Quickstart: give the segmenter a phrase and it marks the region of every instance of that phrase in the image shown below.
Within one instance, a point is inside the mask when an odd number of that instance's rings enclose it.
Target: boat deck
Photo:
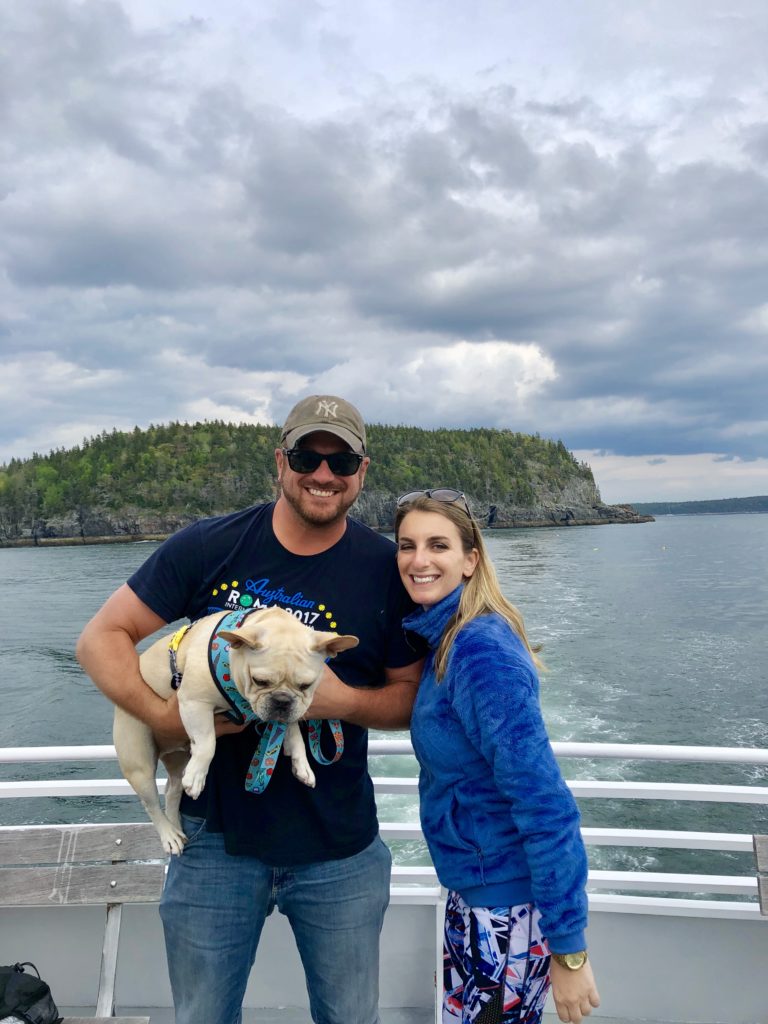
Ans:
[[[311,1019],[307,1010],[298,1008],[243,1009],[243,1024],[311,1024]],[[382,1008],[380,1012],[381,1024],[434,1024],[434,1015],[431,1009],[419,1008]],[[121,1015],[150,1016],[150,1024],[174,1024],[174,1015],[172,1009],[167,1008],[128,1007],[120,1009]],[[661,1022],[643,1022],[626,1018],[606,1017],[593,1017],[589,1018],[597,1024],[661,1024]],[[93,1014],[93,1008],[75,1007],[77,1008],[59,1007],[60,1012],[66,1016],[88,1016]],[[544,1024],[560,1024],[556,1014],[544,1013]]]
[[[620,762],[620,778],[573,778],[567,783],[579,800],[671,802],[671,816],[642,829],[612,825],[582,829],[588,847],[627,847],[650,852],[637,869],[591,866],[589,879],[589,938],[603,1003],[589,1018],[598,1024],[768,1024],[765,969],[768,962],[768,868],[754,859],[763,839],[754,826],[766,820],[758,810],[768,806],[768,786],[754,784],[764,781],[768,749],[717,748],[563,742],[554,745],[558,757]],[[382,934],[381,1024],[434,1024],[433,977],[440,968],[443,895],[432,867],[396,863],[392,873],[391,899]],[[80,906],[68,898],[63,904],[5,905],[0,913],[0,963],[28,958],[37,964],[51,987],[60,1009],[73,1017],[94,1011],[86,1005],[97,994],[104,929],[104,905]],[[95,825],[115,810],[100,808],[99,801],[131,794],[121,778],[92,778],[84,769],[61,769],[64,763],[114,760],[113,747],[0,748],[0,764],[21,765],[20,778],[0,779],[0,810],[16,799],[22,813],[14,816],[15,828],[30,829],[29,815],[61,817],[61,797],[85,801],[77,812]],[[124,903],[120,933],[116,996],[120,1014],[151,1015],[152,1024],[173,1024],[160,918],[154,902]],[[243,1024],[310,1024],[301,965],[287,919],[276,913],[270,918],[245,998]],[[415,813],[401,798],[417,799],[417,780],[411,765],[396,761],[396,773],[373,777],[378,801],[397,797],[382,816],[382,836],[391,843],[422,841]],[[640,760],[742,766],[735,785],[703,781],[706,774],[666,782],[627,778]],[[756,814],[742,814],[749,831],[713,831],[709,804],[754,805]],[[656,871],[652,850],[701,854],[701,866],[713,873]],[[409,742],[404,740],[371,740],[371,754],[413,758]],[[675,803],[699,803],[698,829],[675,829]],[[53,761],[55,778],[24,777],[27,763]],[[34,799],[57,800],[56,808],[37,812]],[[550,1000],[545,1024],[558,1022]],[[73,834],[87,824],[58,825]],[[70,863],[56,851],[56,866]]]

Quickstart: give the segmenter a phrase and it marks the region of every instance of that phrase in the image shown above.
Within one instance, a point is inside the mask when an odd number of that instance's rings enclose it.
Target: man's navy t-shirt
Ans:
[[[407,641],[401,622],[412,607],[397,573],[394,543],[350,518],[344,535],[331,549],[311,557],[292,554],[277,541],[272,530],[273,503],[198,522],[170,537],[127,582],[143,602],[169,623],[185,616],[193,620],[212,613],[277,605],[288,610],[313,628],[358,636],[360,645],[335,657],[332,669],[349,686],[381,686],[386,668],[398,668],[416,661],[421,655]],[[289,758],[282,755],[264,794],[247,793],[244,781],[259,738],[253,727],[219,740],[204,792],[196,802],[183,797],[183,812],[207,819],[210,830],[223,832],[228,853],[255,855],[269,865],[286,866],[353,856],[372,842],[378,831],[373,789],[367,769],[367,730],[344,722],[344,753],[338,762],[325,766],[311,759],[317,788],[309,789],[292,776]],[[329,728],[323,724],[323,750],[328,758],[336,749]]]

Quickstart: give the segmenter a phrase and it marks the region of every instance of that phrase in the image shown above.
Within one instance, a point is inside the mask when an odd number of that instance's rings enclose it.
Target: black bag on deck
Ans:
[[[6,1020],[14,1018],[32,1024],[57,1024],[62,1019],[53,1000],[49,986],[40,977],[35,965],[27,962],[6,966],[0,966],[0,1024]],[[35,975],[24,973],[25,966],[34,969]]]

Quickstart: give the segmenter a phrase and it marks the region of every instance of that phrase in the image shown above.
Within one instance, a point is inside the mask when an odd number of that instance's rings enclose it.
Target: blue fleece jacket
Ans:
[[[434,652],[448,623],[458,608],[461,586],[436,605],[413,613],[404,620],[405,628],[425,638],[430,646],[411,720],[411,738],[421,768],[419,784],[421,824],[440,882],[458,892],[469,906],[506,906],[532,901],[542,914],[542,930],[553,952],[573,952],[585,948],[587,856],[580,833],[578,808],[564,781],[550,745],[540,709],[536,668],[521,640],[499,614],[482,615],[462,628],[453,643],[444,679],[438,683],[434,673]]]

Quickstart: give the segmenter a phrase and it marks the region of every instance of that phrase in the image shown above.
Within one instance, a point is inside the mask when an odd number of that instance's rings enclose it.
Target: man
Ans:
[[[185,796],[181,805],[188,842],[181,857],[172,857],[161,907],[177,1024],[231,1024],[240,1020],[242,1000],[264,921],[275,906],[289,918],[305,970],[312,1018],[318,1024],[374,1024],[378,1019],[378,942],[389,893],[390,855],[379,837],[372,784],[367,772],[367,728],[407,728],[421,665],[405,638],[400,619],[411,607],[399,581],[392,543],[346,515],[361,490],[369,463],[363,419],[353,405],[336,396],[313,396],[298,403],[287,417],[276,459],[280,490],[275,502],[193,524],[169,538],[107,602],[84,629],[76,655],[96,684],[110,699],[151,726],[157,734],[184,735],[176,700],[163,701],[141,679],[135,644],[167,623],[185,616],[193,620],[212,612],[280,605],[316,628],[358,635],[360,646],[339,655],[323,675],[309,717],[343,720],[344,754],[334,765],[313,764],[317,787],[311,790],[292,777],[288,758],[281,757],[264,793],[248,793],[243,782],[259,739],[253,729],[223,723],[217,726],[219,740],[204,791],[196,802]]]

